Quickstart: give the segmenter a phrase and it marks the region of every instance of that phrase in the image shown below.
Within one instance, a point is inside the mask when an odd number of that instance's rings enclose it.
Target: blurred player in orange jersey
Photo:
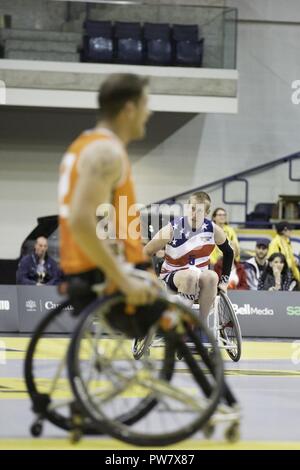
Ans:
[[[137,265],[146,262],[140,238],[132,237],[128,228],[136,215],[129,215],[127,211],[120,211],[120,200],[126,198],[128,208],[135,204],[134,187],[131,176],[131,170],[126,148],[130,142],[144,137],[146,124],[150,114],[148,106],[148,82],[146,78],[130,74],[115,74],[108,77],[101,86],[99,96],[100,119],[95,128],[84,132],[71,144],[63,158],[60,169],[59,196],[60,242],[61,265],[66,275],[71,279],[84,280],[90,285],[105,279],[113,282],[117,289],[124,293],[129,304],[140,305],[153,302],[157,294],[157,290],[146,283],[125,273],[122,264],[112,250],[107,240],[100,239],[96,234],[97,218],[96,214],[99,206],[109,203],[114,207],[116,215],[116,239],[120,231],[126,236],[116,242],[122,244],[125,261]]]

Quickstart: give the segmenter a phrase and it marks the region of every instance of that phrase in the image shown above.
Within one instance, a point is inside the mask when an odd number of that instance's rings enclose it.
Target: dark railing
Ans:
[[[300,159],[300,152],[296,153],[292,154],[246,170],[224,178],[216,180],[210,183],[205,184],[167,198],[158,201],[152,204],[174,204],[178,198],[179,199],[186,197],[195,192],[207,190],[214,187],[215,189],[222,188],[222,200],[223,204],[244,206],[245,214],[245,222],[248,211],[249,193],[249,182],[246,178],[272,169],[278,166],[287,163],[289,164],[289,180],[293,182],[299,182],[300,178],[293,177],[293,168],[292,164],[294,160]],[[241,182],[245,183],[244,190],[244,201],[228,201],[226,197],[226,186],[233,182]],[[151,204],[146,207],[150,208]]]

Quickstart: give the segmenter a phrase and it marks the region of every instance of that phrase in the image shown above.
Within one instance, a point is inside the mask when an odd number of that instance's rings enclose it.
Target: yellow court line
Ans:
[[[28,398],[28,395],[25,384],[24,379],[20,378],[14,378],[0,377],[0,400],[24,400]],[[251,370],[227,370],[225,374],[228,376],[247,377],[249,376],[275,378],[296,378],[300,379],[300,372],[296,371],[264,370]],[[69,384],[68,379],[60,378],[57,383],[55,391],[51,396],[56,400],[69,399],[72,397]],[[138,385],[133,385],[122,393],[122,398],[132,398],[145,397],[149,393],[148,389]],[[39,393],[48,393],[50,388],[49,379],[41,378],[37,380]],[[94,385],[98,390],[100,386],[107,390],[110,383],[104,380],[95,381]],[[188,388],[181,386],[180,389],[192,395],[197,395],[197,387],[188,387]],[[188,370],[177,369],[177,372],[183,372],[187,374]]]
[[[241,368],[231,369],[225,368],[225,375],[228,376],[240,376],[240,377],[244,376],[267,377],[284,377],[288,378],[289,377],[300,378],[300,371],[295,370],[273,369],[249,369]],[[176,368],[176,374],[189,374],[190,370],[186,368]]]
[[[275,377],[285,377],[285,378],[289,377],[300,378],[300,371],[292,370],[286,370],[264,369],[236,369],[228,370],[229,369],[225,370],[225,375],[230,376],[245,376],[266,377],[270,378]]]
[[[270,342],[264,341],[243,341],[242,350],[242,360],[290,360],[295,351],[294,342],[293,340],[286,342],[274,341]],[[58,358],[58,354],[66,348],[69,342],[69,338],[45,338],[42,345],[39,346],[39,350],[37,355],[37,359],[45,359]],[[1,337],[0,339],[2,344],[4,343],[7,350],[6,355],[7,359],[23,359],[30,338]],[[152,357],[157,358],[161,357],[162,350],[159,348],[152,348],[151,353]],[[114,347],[116,340],[104,339],[103,343],[107,344],[109,349]],[[128,340],[127,349],[129,353],[131,349],[131,341]],[[228,358],[226,352],[224,352],[224,359]]]
[[[10,348],[14,348],[19,350],[23,350],[25,351],[30,340],[30,337],[0,337],[0,339],[1,343],[5,343],[6,347]]]
[[[286,342],[275,341],[270,342],[250,341],[244,341],[242,345],[242,360],[267,360],[286,359],[290,360],[295,350],[294,345],[294,340]]]
[[[28,395],[24,380],[21,378],[0,378],[0,399],[4,400],[27,399]],[[72,399],[72,395],[68,380],[61,377],[57,383],[55,391],[51,395],[54,400]],[[140,385],[130,385],[119,397],[128,398],[139,398],[149,396],[149,389]],[[49,380],[45,379],[38,379],[37,383],[39,392],[44,393],[49,393],[50,385]],[[99,387],[103,387],[103,392],[107,392],[111,388],[112,384],[108,381],[100,380],[90,384],[99,391]],[[180,387],[181,390],[192,396],[197,395],[197,387]]]
[[[79,443],[74,445],[62,438],[63,439],[4,439],[0,440],[0,450],[112,450],[116,451],[121,450],[139,450],[143,449],[154,450],[194,450],[198,451],[205,450],[300,450],[300,442],[248,441],[241,441],[234,444],[228,443],[224,441],[192,440],[187,440],[172,446],[158,448],[160,447],[143,448],[129,445],[113,439],[89,439],[85,438]]]

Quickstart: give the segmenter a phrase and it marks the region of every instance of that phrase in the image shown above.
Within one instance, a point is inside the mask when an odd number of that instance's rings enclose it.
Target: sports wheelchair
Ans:
[[[237,401],[224,379],[223,363],[219,348],[213,335],[192,310],[176,300],[169,293],[162,290],[153,304],[134,309],[127,305],[123,295],[118,293],[106,295],[95,286],[99,296],[78,314],[72,338],[61,344],[61,350],[55,349],[55,360],[49,360],[53,370],[45,372],[38,351],[43,345],[49,324],[59,317],[67,301],[43,319],[35,331],[28,348],[25,363],[25,378],[33,410],[38,417],[31,428],[32,435],[41,435],[43,421],[47,420],[71,433],[71,437],[74,443],[84,434],[107,434],[128,443],[143,446],[162,446],[172,444],[188,437],[201,429],[208,438],[213,431],[215,410],[221,413],[228,426],[225,434],[230,441],[238,439],[240,416]],[[156,355],[142,354],[138,362],[132,357],[131,340],[136,337],[140,341],[150,336],[162,336],[163,344]],[[210,351],[204,346],[196,331],[200,331],[209,339]],[[186,365],[186,369],[177,368],[176,353],[180,353]],[[151,283],[146,273],[134,269],[134,275]],[[197,354],[197,360],[186,343],[186,338],[192,344]]]
[[[214,302],[213,306],[209,315],[209,326],[220,349],[224,349],[228,355],[234,362],[238,362],[240,360],[242,351],[242,337],[239,323],[228,295],[221,290],[219,290]],[[136,360],[140,359],[144,354],[149,355],[150,353],[150,348],[161,347],[162,338],[156,337],[153,329],[152,328],[144,338],[134,340],[132,344],[132,351],[133,355]],[[195,303],[192,308],[196,315],[199,315],[199,305]],[[203,344],[209,348],[210,344]]]

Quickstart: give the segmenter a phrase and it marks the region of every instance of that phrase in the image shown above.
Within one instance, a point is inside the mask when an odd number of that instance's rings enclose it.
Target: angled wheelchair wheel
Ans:
[[[38,437],[42,432],[44,421],[48,421],[60,428],[67,431],[71,431],[74,427],[73,418],[78,415],[72,392],[70,388],[66,371],[66,355],[69,339],[68,337],[61,338],[48,332],[54,323],[63,325],[60,319],[64,309],[68,306],[69,302],[64,302],[42,319],[35,330],[27,348],[24,365],[24,376],[27,389],[36,418],[31,427],[31,432],[33,436]],[[82,424],[83,432],[90,434],[99,434],[99,432],[88,419],[84,418]]]
[[[218,311],[220,339],[222,346],[226,351],[229,356],[234,362],[238,362],[240,360],[242,351],[242,338],[240,326],[236,315],[234,311],[230,299],[225,293],[221,292],[219,294]]]
[[[123,333],[116,333],[108,319],[110,311],[125,303],[123,296],[117,295],[95,301],[82,316],[71,341],[68,354],[68,371],[73,392],[84,413],[104,432],[127,443],[143,446],[162,446],[172,444],[188,437],[203,427],[213,413],[217,406],[223,391],[223,365],[220,353],[213,337],[206,327],[199,323],[192,311],[182,304],[177,303],[166,294],[162,294],[159,301],[165,303],[159,322],[159,332],[164,338],[160,359],[143,354],[138,362],[133,358],[130,339]],[[193,330],[196,326],[204,329],[213,346],[213,354],[209,356],[199,340],[195,339],[200,358],[195,359],[185,345],[185,338],[188,333],[193,341]],[[181,350],[186,366],[179,368],[175,364],[175,352]]]

